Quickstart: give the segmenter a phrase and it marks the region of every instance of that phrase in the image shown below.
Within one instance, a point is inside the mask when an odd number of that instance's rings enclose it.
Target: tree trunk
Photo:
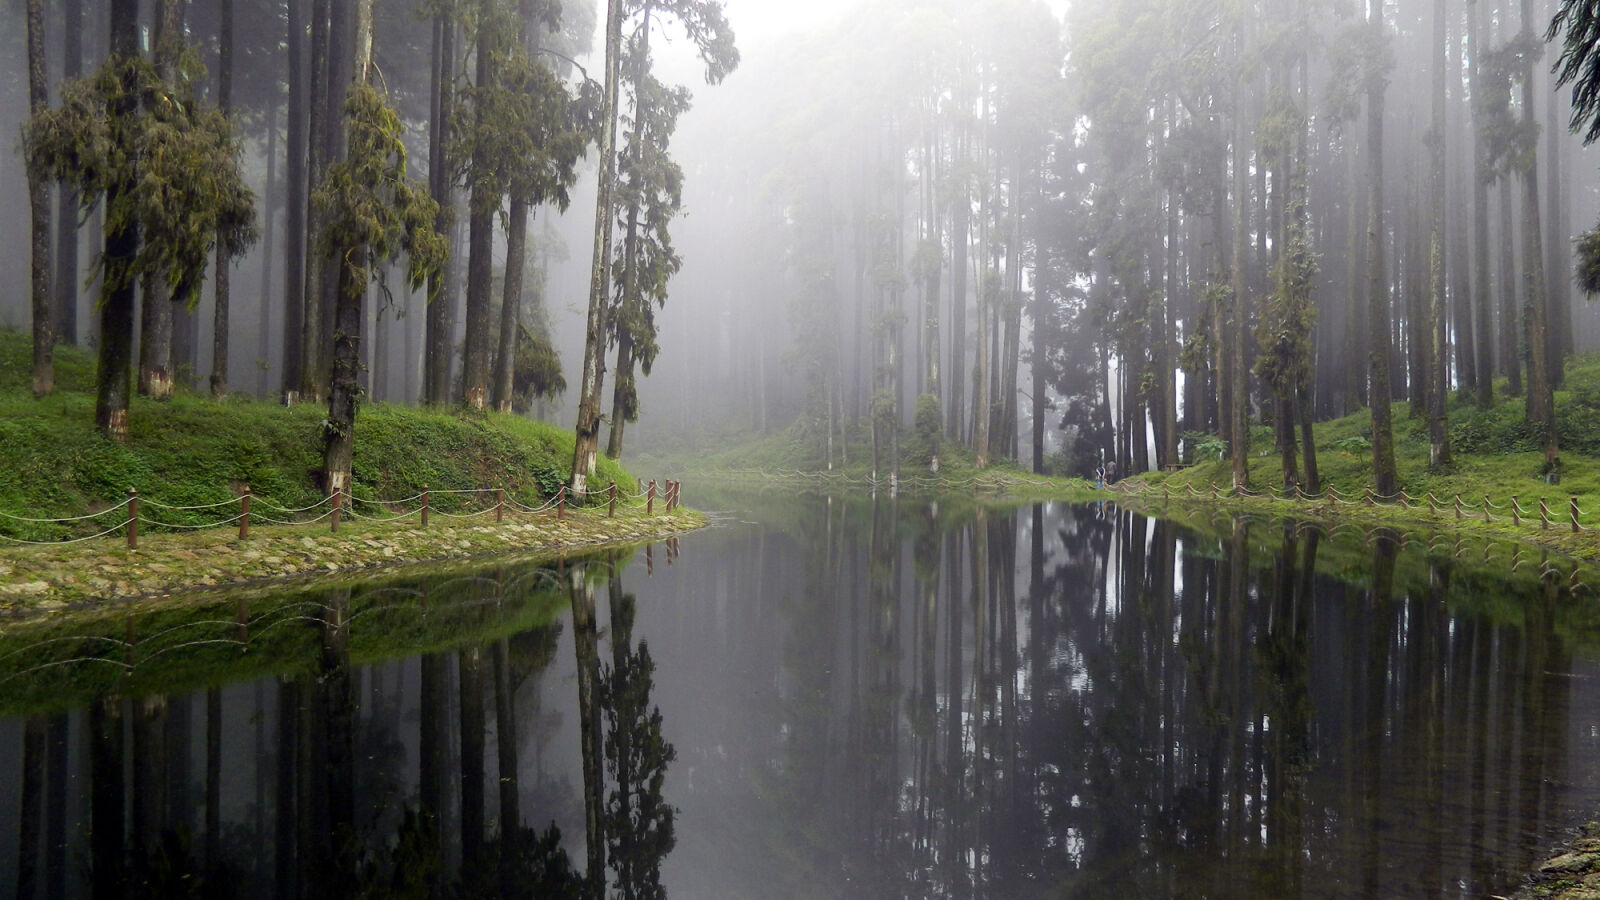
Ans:
[[[1525,352],[1523,345],[1524,332],[1519,317],[1519,281],[1516,268],[1515,221],[1513,210],[1513,188],[1510,175],[1501,176],[1499,184],[1500,225],[1498,243],[1501,249],[1498,276],[1500,303],[1501,355],[1505,361],[1505,369],[1508,380],[1507,392],[1511,396],[1521,396],[1524,389],[1522,375]]]
[[[493,166],[482,139],[474,142],[475,151],[471,163],[473,175],[470,201],[465,320],[466,333],[463,354],[462,406],[478,410],[485,409],[489,399],[490,305],[493,259],[494,218],[502,199],[498,194],[491,195],[487,187],[486,170]],[[475,84],[480,96],[474,104],[474,127],[481,137],[487,126],[484,98],[494,79],[491,63],[494,47],[493,0],[480,0],[477,28]]]
[[[513,404],[516,355],[521,314],[526,251],[526,236],[531,204],[518,198],[511,203],[507,240],[507,247],[499,338],[493,381],[493,407],[499,412],[510,412]]]
[[[1448,349],[1446,333],[1446,273],[1448,264],[1446,238],[1446,71],[1449,62],[1446,20],[1448,13],[1447,0],[1435,0],[1432,25],[1433,49],[1431,142],[1428,146],[1430,163],[1429,295],[1426,340],[1430,344],[1429,401],[1430,467],[1437,471],[1452,465],[1446,418],[1448,389]]]
[[[325,491],[343,491],[347,497],[351,486],[351,470],[353,455],[353,431],[360,394],[361,351],[360,347],[364,320],[363,304],[367,279],[366,268],[347,260],[364,258],[365,250],[361,247],[348,247],[339,258],[340,290],[336,309],[334,354],[328,416],[324,429],[324,455]]]
[[[65,184],[57,184],[56,252],[54,281],[55,309],[53,337],[57,342],[78,343],[79,214],[77,193]],[[63,49],[62,80],[77,78],[82,74],[83,46],[83,13],[82,0],[66,0],[63,4]]]
[[[1524,314],[1529,351],[1528,384],[1525,413],[1525,420],[1539,429],[1547,471],[1556,465],[1558,449],[1553,394],[1554,377],[1547,324],[1547,305],[1537,160],[1536,154],[1527,164],[1522,174],[1524,193],[1523,214]],[[1532,130],[1536,97],[1533,81],[1533,61],[1530,57],[1524,73],[1522,97],[1525,124]],[[1521,20],[1525,31],[1533,27],[1529,0],[1520,0]]]
[[[1473,104],[1473,176],[1472,180],[1473,264],[1473,306],[1477,347],[1476,362],[1478,376],[1475,397],[1479,409],[1487,409],[1493,404],[1493,379],[1496,372],[1492,320],[1492,295],[1490,289],[1490,261],[1488,177],[1484,132],[1486,124],[1478,107]],[[1483,48],[1481,38],[1481,17],[1482,0],[1469,0],[1467,15],[1467,52],[1469,59],[1470,93],[1475,96],[1482,87],[1480,67]]]
[[[620,71],[622,8],[621,0],[608,0],[606,24],[606,65],[594,236],[585,338],[584,358],[581,371],[578,418],[575,429],[575,446],[570,483],[579,499],[586,493],[588,481],[595,471],[604,377],[606,343],[608,338],[607,307],[610,302],[610,270],[616,170],[615,157]]]
[[[27,177],[30,208],[30,276],[32,319],[32,384],[35,397],[53,393],[54,384],[53,361],[53,319],[51,277],[51,247],[50,186],[42,176],[31,174]],[[41,115],[47,110],[48,98],[45,64],[43,0],[28,0],[26,10],[29,110],[32,117]]]
[[[521,851],[520,784],[518,762],[517,727],[515,717],[515,685],[510,668],[508,639],[502,638],[494,643],[492,655],[496,720],[497,759],[500,812],[500,881],[502,898],[516,896],[516,880]]]
[[[435,230],[453,243],[454,229],[451,225],[454,206],[452,180],[446,148],[451,136],[449,121],[453,106],[455,24],[448,5],[442,3],[434,18],[434,45],[430,103],[431,115],[429,138],[429,192],[440,208]],[[454,288],[447,264],[446,270],[429,275],[424,346],[424,400],[430,406],[444,406],[449,398],[453,320]],[[452,245],[450,257],[456,256]]]
[[[270,318],[272,306],[274,261],[276,244],[276,207],[275,198],[279,190],[278,154],[279,150],[277,92],[270,92],[266,113],[267,139],[266,148],[267,166],[263,195],[263,212],[261,286],[259,297],[257,327],[258,355],[257,395],[264,400],[268,395],[271,370]]]
[[[1249,131],[1244,112],[1245,85],[1241,74],[1236,80],[1233,146],[1234,229],[1232,271],[1233,307],[1227,335],[1223,339],[1230,345],[1228,354],[1232,370],[1232,399],[1234,407],[1231,413],[1232,433],[1227,437],[1233,482],[1236,489],[1249,485],[1248,461],[1250,440],[1249,367],[1246,360],[1245,346],[1249,304],[1248,299],[1247,256],[1250,246],[1248,221],[1250,205],[1248,178],[1249,156],[1246,147]],[[1244,44],[1241,23],[1240,46]]]
[[[301,400],[320,404],[325,398],[326,387],[321,376],[325,366],[323,350],[323,309],[326,303],[323,287],[328,260],[320,245],[319,237],[326,228],[325,217],[313,203],[308,205],[306,230],[298,237],[305,242],[304,314],[301,323],[301,366],[299,388]],[[329,163],[328,133],[334,126],[329,117],[330,0],[312,0],[312,16],[310,26],[311,49],[309,62],[310,78],[307,101],[308,117],[308,196],[323,184]]]
[[[210,387],[213,396],[220,399],[228,393],[227,380],[229,348],[229,282],[232,260],[219,239],[214,267],[215,297],[213,332],[213,355]],[[234,36],[233,31],[233,0],[219,0],[220,10],[217,106],[225,116],[231,115],[231,92]],[[268,195],[263,202],[270,207],[271,199]]]
[[[283,344],[280,384],[284,402],[293,402],[298,396],[304,373],[303,326],[306,309],[306,224],[308,209],[308,114],[310,101],[305,60],[305,0],[287,0],[288,28],[286,43],[288,50],[288,103],[285,147],[286,173],[284,248],[285,252]]]
[[[965,404],[966,310],[968,290],[968,255],[970,219],[970,199],[966,189],[967,177],[962,166],[968,147],[964,132],[956,140],[955,152],[957,161],[954,167],[958,186],[952,202],[951,324],[950,373],[948,380],[950,386],[946,436],[958,442],[964,440]]]
[[[1367,110],[1369,199],[1368,259],[1369,263],[1369,326],[1370,393],[1375,491],[1384,498],[1393,495],[1398,487],[1392,432],[1390,369],[1390,318],[1389,287],[1386,272],[1386,236],[1384,224],[1383,113],[1387,82],[1382,72],[1368,72]],[[1388,39],[1383,22],[1383,3],[1371,6],[1370,22],[1376,41],[1387,46]]]

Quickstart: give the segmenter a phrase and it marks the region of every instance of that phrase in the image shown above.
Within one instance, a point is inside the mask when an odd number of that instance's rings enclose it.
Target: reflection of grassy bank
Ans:
[[[593,555],[558,564],[546,554],[503,558],[493,562],[418,565],[374,580],[330,576],[296,589],[282,585],[190,595],[181,605],[147,600],[6,619],[0,638],[0,716],[64,710],[108,693],[136,696],[184,692],[251,678],[313,671],[322,648],[323,617],[335,607],[348,611],[350,659],[357,664],[449,650],[511,636],[549,623],[568,607],[570,583],[560,572],[600,560]],[[595,577],[627,562],[626,556],[615,556],[593,570]]]
[[[1221,557],[1237,516],[1248,522],[1246,546],[1253,566],[1269,566],[1281,550],[1286,529],[1316,528],[1329,536],[1319,545],[1317,573],[1353,583],[1366,583],[1372,576],[1372,541],[1390,539],[1400,546],[1393,574],[1395,592],[1421,596],[1437,596],[1455,612],[1484,617],[1496,623],[1524,627],[1530,604],[1542,601],[1548,591],[1560,597],[1554,611],[1554,630],[1571,650],[1600,656],[1600,568],[1590,562],[1491,535],[1479,535],[1441,529],[1398,528],[1380,523],[1317,523],[1253,507],[1243,510],[1185,503],[1149,503],[1136,498],[1122,503],[1140,513],[1176,521],[1198,532],[1207,542],[1199,551]]]

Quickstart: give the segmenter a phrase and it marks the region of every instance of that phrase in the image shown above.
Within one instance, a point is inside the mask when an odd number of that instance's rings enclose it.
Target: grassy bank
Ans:
[[[36,519],[82,517],[121,503],[131,489],[168,507],[206,506],[232,500],[247,485],[265,505],[298,510],[324,498],[318,479],[324,408],[304,404],[292,408],[236,396],[220,402],[183,393],[168,401],[134,400],[130,410],[130,439],[121,445],[94,431],[93,360],[87,353],[67,346],[56,349],[56,394],[39,400],[31,396],[27,336],[0,330],[0,513]],[[503,488],[513,500],[535,508],[554,495],[570,465],[574,442],[570,430],[509,415],[415,409],[383,404],[363,405],[356,426],[352,495],[360,501],[411,498],[428,486],[436,508],[446,511],[467,499],[450,491]],[[54,541],[100,531],[110,522],[34,523],[0,516],[0,548],[20,540]],[[158,510],[152,503],[150,514],[175,526],[192,526],[221,518],[215,510]],[[594,484],[634,485],[633,476],[618,465],[602,458]]]
[[[1410,501],[1366,506],[1364,496],[1372,484],[1369,416],[1365,411],[1314,426],[1321,483],[1356,502],[1290,501],[1267,498],[1226,498],[1223,502],[1299,511],[1303,514],[1368,522],[1458,528],[1533,541],[1577,556],[1600,558],[1600,511],[1600,356],[1585,356],[1568,364],[1566,389],[1556,392],[1562,467],[1559,483],[1549,483],[1542,477],[1543,459],[1534,429],[1523,422],[1523,399],[1505,396],[1503,382],[1497,384],[1496,402],[1487,410],[1479,410],[1469,397],[1452,396],[1447,415],[1454,460],[1449,466],[1431,469],[1426,424],[1420,417],[1408,417],[1405,404],[1396,407],[1395,441],[1399,486]],[[1183,503],[1232,490],[1230,462],[1212,459],[1175,472],[1149,473],[1128,480],[1124,487]],[[1250,487],[1257,492],[1282,491],[1282,463],[1267,429],[1255,430],[1249,462]],[[1570,529],[1570,501],[1578,500],[1582,532],[1575,534]],[[1538,513],[1541,498],[1550,510],[1551,528],[1542,529]],[[1513,523],[1511,510],[1514,498],[1524,512],[1520,526]],[[1459,522],[1454,507],[1458,494],[1465,510]],[[1489,517],[1484,516],[1485,497],[1489,504]]]

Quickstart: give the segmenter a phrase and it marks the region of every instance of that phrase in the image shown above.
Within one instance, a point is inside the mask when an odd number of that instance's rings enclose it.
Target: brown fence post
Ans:
[[[423,485],[421,495],[421,509],[420,522],[423,529],[428,528],[430,501],[429,490],[427,485]]]
[[[1455,517],[1457,521],[1461,520],[1463,516],[1461,498],[1459,493],[1456,493],[1454,497],[1454,507]]]
[[[337,488],[333,492],[331,499],[332,506],[331,513],[331,532],[336,533],[338,532],[341,520],[342,504],[342,490]]]
[[[1485,522],[1491,522],[1491,511],[1490,500],[1487,494],[1483,496]]]
[[[1547,503],[1545,498],[1542,495],[1539,500],[1541,525],[1541,529],[1548,530],[1549,524],[1549,519]]]
[[[238,539],[242,542],[248,539],[249,529],[250,510],[252,493],[250,486],[245,486],[240,498],[241,508],[241,514],[239,525]]]
[[[647,496],[647,515],[653,515],[653,509],[656,492],[656,482],[653,478],[649,484]]]
[[[129,488],[129,495],[127,529],[127,548],[136,551],[138,542],[138,495],[136,489]]]
[[[1514,526],[1519,526],[1521,511],[1518,495],[1513,495],[1511,499],[1512,503],[1512,518]]]
[[[1374,504],[1373,488],[1367,487],[1365,493],[1365,505],[1371,508]]]
[[[558,516],[558,520],[564,519],[565,515],[566,496],[567,492],[566,485],[563,483],[558,491],[557,506]]]
[[[614,518],[617,492],[617,486],[614,480],[609,484],[608,518]]]
[[[1570,514],[1572,532],[1577,533],[1581,531],[1581,527],[1579,521],[1579,509],[1578,498],[1571,495],[1569,508]]]
[[[496,492],[496,523],[503,523],[503,518],[504,497],[503,487],[497,487]]]

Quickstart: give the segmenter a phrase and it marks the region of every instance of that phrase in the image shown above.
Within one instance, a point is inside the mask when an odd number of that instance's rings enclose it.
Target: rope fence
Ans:
[[[611,519],[619,507],[655,516],[658,503],[666,514],[680,507],[682,481],[639,481],[635,491],[612,482],[603,489],[577,492],[562,484],[554,496],[533,507],[508,494],[503,487],[467,489],[423,490],[411,496],[392,500],[358,497],[339,489],[306,506],[288,507],[253,493],[248,486],[232,499],[193,505],[171,504],[145,497],[133,488],[122,502],[103,510],[79,516],[47,518],[22,516],[0,511],[0,526],[9,521],[32,529],[29,538],[0,533],[0,545],[66,546],[123,534],[128,549],[138,549],[140,530],[178,532],[236,527],[239,540],[248,540],[251,525],[308,526],[327,521],[331,532],[337,533],[345,518],[378,524],[416,520],[420,528],[428,529],[431,515],[457,521],[484,520],[502,524],[508,511],[528,517],[552,514],[564,521],[570,507]],[[37,540],[35,531],[67,531],[65,536]],[[69,533],[75,528],[93,532],[76,535]],[[195,517],[197,513],[213,513],[213,517]]]
[[[1392,495],[1381,495],[1368,488],[1359,494],[1351,494],[1330,486],[1317,493],[1305,492],[1298,484],[1291,490],[1279,492],[1271,485],[1261,492],[1236,484],[1231,491],[1212,484],[1208,490],[1198,489],[1193,484],[1183,484],[1181,495],[1221,502],[1231,499],[1261,499],[1284,502],[1296,502],[1332,510],[1342,505],[1367,507],[1396,506],[1412,511],[1426,510],[1434,516],[1462,521],[1481,515],[1484,522],[1507,522],[1514,527],[1535,527],[1546,532],[1553,527],[1577,533],[1588,530],[1600,530],[1600,503],[1594,511],[1582,510],[1578,496],[1568,495],[1565,503],[1543,496],[1537,498],[1537,506],[1524,507],[1520,495],[1511,495],[1505,504],[1497,503],[1486,495],[1476,502],[1457,493],[1443,499],[1430,491],[1423,497],[1414,497],[1402,490]],[[1111,491],[1134,496],[1172,498],[1174,491],[1169,485],[1153,485],[1125,480],[1109,487]]]

